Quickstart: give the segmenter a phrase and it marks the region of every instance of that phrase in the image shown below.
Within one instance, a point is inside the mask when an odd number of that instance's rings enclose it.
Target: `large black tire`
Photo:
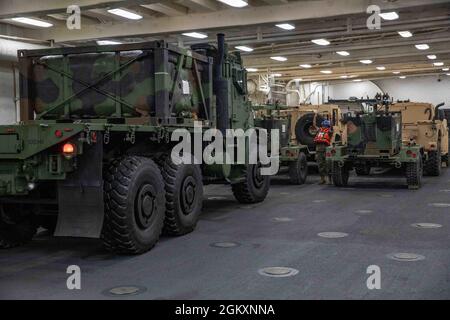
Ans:
[[[195,228],[201,215],[203,199],[203,185],[201,168],[197,165],[189,164],[174,164],[170,157],[165,157],[162,166],[162,171],[165,184],[166,196],[166,209],[164,227],[164,233],[168,235],[179,236],[192,232]]]
[[[245,177],[244,181],[238,183],[232,184],[232,191],[237,201],[244,204],[250,204],[262,202],[266,197],[268,193],[270,186],[270,177],[266,175],[262,176],[260,171],[261,167],[260,165],[247,165],[244,173]]]
[[[332,165],[332,179],[335,186],[340,187],[344,187],[348,185],[349,175],[349,170],[345,166],[341,167],[339,165],[337,162],[333,162]]]
[[[289,177],[292,184],[297,185],[301,185],[305,183],[307,178],[308,172],[308,167],[307,158],[304,152],[300,152],[298,157],[296,161],[291,162],[289,168]]]
[[[355,171],[358,176],[366,176],[370,175],[371,167],[369,166],[360,165],[355,167]]]
[[[419,161],[412,163],[407,163],[406,166],[405,171],[407,182],[408,188],[411,189],[419,189],[422,185],[423,170],[424,168],[422,158],[420,155]]]
[[[0,249],[6,249],[16,247],[25,244],[30,241],[36,233],[37,229],[37,224],[34,215],[22,205],[9,205],[5,204],[0,206]]]
[[[129,156],[113,160],[104,173],[104,188],[105,216],[102,233],[102,239],[107,250],[117,253],[132,254],[140,254],[153,248],[158,241],[163,228],[165,212],[165,193],[163,179],[159,168],[153,161],[147,158],[134,156]]]
[[[424,165],[424,171],[426,175],[433,176],[440,176],[441,172],[442,160],[440,152],[440,148],[439,147],[437,151],[432,151],[428,152],[428,157]]]
[[[311,129],[314,127],[319,128],[324,119],[322,116],[311,113],[307,113],[298,119],[295,126],[295,133],[297,141],[301,144],[306,145],[312,149],[316,148],[315,147],[314,139],[317,132]],[[314,117],[317,120],[314,124]]]

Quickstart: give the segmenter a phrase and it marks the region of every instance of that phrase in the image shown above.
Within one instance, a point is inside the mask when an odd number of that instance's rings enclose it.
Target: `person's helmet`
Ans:
[[[324,120],[321,125],[323,127],[327,127],[327,128],[331,127],[331,124],[329,120]]]

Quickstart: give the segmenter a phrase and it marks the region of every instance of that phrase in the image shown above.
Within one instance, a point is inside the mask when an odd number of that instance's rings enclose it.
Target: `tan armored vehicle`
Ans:
[[[314,154],[315,149],[314,138],[322,122],[326,119],[331,121],[333,132],[332,142],[341,142],[345,143],[347,140],[347,134],[345,128],[345,126],[342,121],[342,114],[339,105],[327,104],[325,105],[303,105],[283,111],[284,112],[288,112],[291,116],[291,127],[290,138],[292,143],[296,143],[308,146],[310,154]]]
[[[433,176],[439,176],[441,172],[442,162],[449,166],[449,133],[446,119],[443,116],[439,109],[443,104],[436,106],[428,103],[400,102],[390,106],[389,111],[400,111],[402,115],[402,130],[403,142],[406,143],[413,141],[424,147],[424,170],[425,174]]]

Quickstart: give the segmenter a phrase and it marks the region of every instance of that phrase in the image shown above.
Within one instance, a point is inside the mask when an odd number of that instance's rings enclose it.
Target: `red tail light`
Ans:
[[[74,156],[76,153],[76,148],[74,144],[72,143],[67,143],[63,145],[62,151],[64,155],[66,158],[70,158]]]

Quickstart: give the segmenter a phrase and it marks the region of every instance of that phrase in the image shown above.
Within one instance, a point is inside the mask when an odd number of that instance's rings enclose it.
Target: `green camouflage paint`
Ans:
[[[382,154],[395,155],[400,151],[401,145],[401,115],[397,113],[384,114],[382,113],[369,113],[345,118],[345,122],[347,126],[348,138],[348,149],[349,153],[357,155],[378,155]]]
[[[133,136],[148,142],[150,137],[153,148],[167,147],[172,131],[181,127],[192,130],[194,120],[204,121],[204,130],[216,126],[217,120],[215,97],[213,90],[213,70],[216,48],[207,45],[207,49],[198,48],[188,49],[172,46],[164,41],[108,46],[82,47],[19,51],[21,124],[0,126],[0,196],[11,195],[25,195],[29,193],[27,185],[31,183],[66,180],[68,174],[77,170],[77,162],[61,155],[61,147],[67,140],[77,145],[77,156],[83,156],[84,148],[88,148],[94,143],[90,139],[90,133],[107,136],[118,135],[124,148],[132,147]],[[246,73],[239,54],[227,53],[223,64],[224,76],[228,84],[229,114],[229,128],[241,128],[245,130],[254,125],[246,95]],[[241,167],[213,165],[204,167],[204,176],[228,178],[230,182],[240,178]],[[59,138],[55,132],[63,133]]]

